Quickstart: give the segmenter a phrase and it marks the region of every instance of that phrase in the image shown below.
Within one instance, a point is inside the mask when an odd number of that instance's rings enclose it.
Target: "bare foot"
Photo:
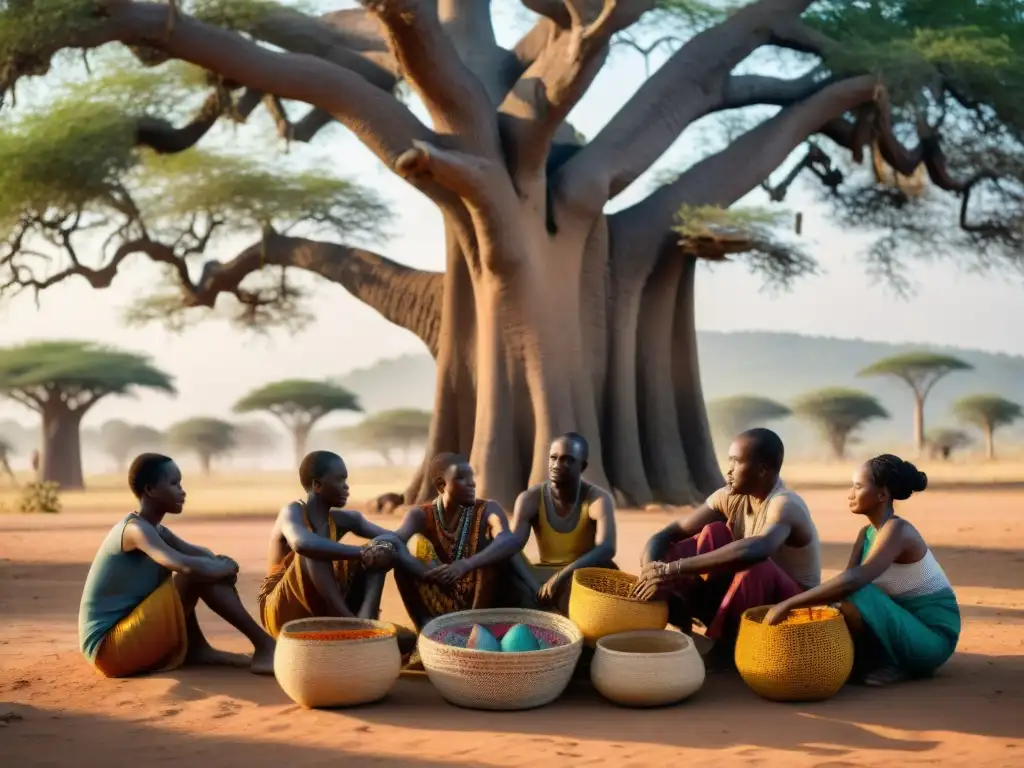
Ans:
[[[894,684],[906,680],[908,676],[903,670],[896,667],[883,667],[864,674],[862,681],[864,685],[874,687],[882,687]]]
[[[254,674],[261,675],[274,675],[274,655],[275,647],[272,643],[269,647],[265,648],[257,649],[252,658],[249,667],[250,671]]]
[[[221,651],[207,646],[189,653],[184,661],[186,666],[223,666],[237,668],[248,668],[253,661],[249,655]]]

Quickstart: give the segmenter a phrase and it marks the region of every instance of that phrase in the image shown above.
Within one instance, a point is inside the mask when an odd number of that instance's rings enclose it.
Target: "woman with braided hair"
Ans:
[[[846,570],[821,585],[775,605],[764,620],[771,625],[781,622],[792,610],[811,606],[838,603],[855,641],[856,654],[855,673],[865,684],[878,686],[932,674],[953,655],[961,630],[961,618],[955,594],[947,577],[918,530],[894,511],[893,504],[927,488],[927,476],[912,464],[890,454],[874,457],[856,470],[848,498],[850,510],[869,519],[856,541]]]

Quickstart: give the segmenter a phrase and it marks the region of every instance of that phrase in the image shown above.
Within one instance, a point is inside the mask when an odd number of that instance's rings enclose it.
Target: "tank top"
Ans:
[[[90,568],[84,587],[79,610],[79,638],[81,650],[89,661],[94,661],[103,639],[115,625],[127,616],[169,577],[171,572],[140,550],[123,551],[122,540],[126,525],[133,521],[141,525],[149,525],[133,512],[112,528],[99,548]]]
[[[537,542],[541,564],[562,566],[569,565],[591,550],[595,546],[596,524],[589,517],[589,499],[581,502],[578,520],[574,528],[567,532],[556,530],[552,525],[548,514],[546,502],[548,488],[545,484],[541,489],[540,496],[538,520],[539,525]]]
[[[895,598],[916,598],[952,590],[952,585],[929,547],[923,558],[913,563],[902,564],[893,562],[873,583],[889,596]],[[862,561],[866,559],[876,540],[877,532],[870,524],[866,529],[866,534],[862,556]]]

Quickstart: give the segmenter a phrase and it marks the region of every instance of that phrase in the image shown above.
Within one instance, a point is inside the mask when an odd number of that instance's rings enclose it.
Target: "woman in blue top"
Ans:
[[[857,469],[848,499],[851,512],[867,517],[869,524],[863,528],[855,544],[846,570],[818,587],[804,592],[771,608],[764,621],[775,625],[794,609],[838,602],[855,642],[856,656],[855,671],[864,683],[877,686],[932,674],[953,655],[962,627],[956,596],[946,575],[916,527],[894,513],[893,500],[904,500],[927,487],[927,476],[910,463],[888,453],[872,459]]]
[[[134,460],[129,471],[129,486],[139,501],[138,512],[131,513],[112,528],[95,557],[86,580],[79,612],[79,636],[82,653],[106,677],[124,677],[147,672],[168,671],[184,664],[247,666],[256,674],[272,674],[275,643],[244,609],[235,587],[238,565],[230,558],[183,541],[162,524],[165,516],[181,514],[186,497],[180,470],[170,457],[146,452]],[[201,632],[194,610],[199,599],[252,641],[255,651],[252,658],[213,650]]]

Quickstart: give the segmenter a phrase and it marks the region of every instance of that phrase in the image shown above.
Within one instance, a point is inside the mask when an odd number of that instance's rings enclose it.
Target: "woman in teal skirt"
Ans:
[[[910,523],[895,514],[893,504],[927,488],[927,476],[910,463],[888,453],[871,459],[856,470],[848,499],[851,512],[865,516],[870,523],[861,530],[846,570],[818,587],[802,593],[771,608],[764,621],[775,625],[796,608],[838,603],[855,641],[856,654],[855,673],[865,684],[878,686],[932,674],[952,656],[961,632],[961,619],[956,597],[949,580],[919,532]]]

